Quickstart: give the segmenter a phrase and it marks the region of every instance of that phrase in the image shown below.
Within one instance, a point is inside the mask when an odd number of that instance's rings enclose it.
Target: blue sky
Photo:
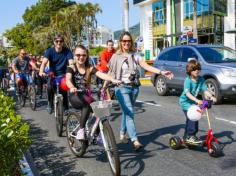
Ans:
[[[2,33],[7,29],[9,29],[13,27],[18,23],[19,23],[23,22],[22,17],[26,8],[29,7],[37,2],[37,0],[3,0],[2,2],[1,0],[0,13],[0,33]],[[74,0],[77,2],[83,2],[81,3],[88,2],[101,4],[100,5],[103,11],[102,13],[97,15],[98,25],[103,25],[107,27],[108,27],[114,31],[122,28],[123,4],[123,0]],[[139,13],[139,7],[133,6],[133,0],[129,0],[130,4],[130,11],[129,15],[130,19],[130,23],[129,25],[131,26],[138,23],[139,21],[140,14]]]

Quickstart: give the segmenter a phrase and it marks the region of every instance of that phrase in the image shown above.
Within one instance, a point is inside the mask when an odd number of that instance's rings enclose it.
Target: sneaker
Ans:
[[[186,137],[185,141],[187,144],[194,145],[200,145],[204,142],[200,140],[195,136],[189,136],[187,137]]]
[[[53,109],[52,108],[49,104],[47,107],[47,110],[50,115],[51,114],[52,114]]]
[[[123,143],[127,144],[128,142],[128,137],[125,135],[121,134],[120,137],[120,141]]]
[[[77,133],[76,138],[78,140],[84,140],[85,138],[85,133],[84,128],[80,129],[79,130]]]
[[[68,108],[67,110],[66,108],[64,111],[64,116],[68,116],[69,112]]]

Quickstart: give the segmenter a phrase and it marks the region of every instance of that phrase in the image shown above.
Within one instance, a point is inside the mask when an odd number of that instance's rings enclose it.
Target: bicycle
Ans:
[[[57,134],[60,138],[62,136],[63,130],[63,118],[64,114],[63,103],[63,98],[62,93],[61,95],[59,91],[60,89],[60,83],[64,75],[57,76],[53,75],[55,74],[51,72],[49,73],[48,74],[48,78],[52,78],[54,83],[56,84],[56,92],[54,96],[54,115],[56,122],[56,128]]]
[[[20,108],[25,106],[26,100],[28,98],[29,98],[30,104],[31,109],[34,110],[36,109],[36,94],[35,85],[33,83],[29,83],[24,79],[26,78],[21,78],[20,85],[18,90],[18,94],[16,94],[17,101],[19,106],[20,106]],[[30,74],[29,73],[25,73],[25,76],[27,76],[29,81]]]
[[[77,112],[70,112],[66,120],[66,134],[69,147],[73,154],[78,157],[82,157],[85,153],[89,145],[97,144],[96,142],[98,134],[95,133],[99,129],[102,142],[104,148],[108,159],[112,174],[117,176],[120,175],[120,160],[115,138],[112,128],[109,121],[109,116],[111,115],[112,101],[105,100],[101,101],[96,101],[90,104],[93,110],[93,115],[87,120],[85,130],[85,140],[77,140],[76,135],[80,127],[80,114]]]

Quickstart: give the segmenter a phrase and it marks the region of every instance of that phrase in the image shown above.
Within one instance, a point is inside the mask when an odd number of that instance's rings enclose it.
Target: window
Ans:
[[[176,48],[172,49],[165,53],[167,53],[167,60],[170,61],[180,61],[180,49],[179,48]]]
[[[153,13],[153,17],[154,25],[161,25],[166,24],[166,2],[165,0],[161,0],[161,1],[156,2],[152,4]]]
[[[182,52],[181,62],[187,62],[188,60],[188,59],[192,58],[190,59],[195,59],[193,58],[198,59],[198,57],[196,53],[194,52],[195,51],[189,48],[184,48],[183,47]]]

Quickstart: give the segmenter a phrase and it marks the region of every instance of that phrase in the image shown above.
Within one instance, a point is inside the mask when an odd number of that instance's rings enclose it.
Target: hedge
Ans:
[[[29,137],[29,125],[23,122],[21,116],[16,114],[14,106],[14,102],[13,97],[6,96],[1,90],[0,92],[0,171],[1,175],[6,176],[18,175],[19,169],[18,165],[19,161],[19,160],[23,158],[23,152],[25,152],[29,147],[32,141]]]

